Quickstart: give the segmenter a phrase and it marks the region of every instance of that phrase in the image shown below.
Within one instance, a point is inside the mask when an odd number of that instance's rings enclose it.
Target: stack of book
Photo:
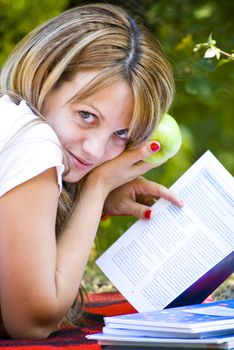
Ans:
[[[90,335],[87,338],[98,340],[100,344],[105,345],[143,347],[150,346],[156,348],[182,347],[187,348],[191,347],[200,348],[230,349],[234,348],[234,300],[223,300],[205,304],[200,304],[174,308],[170,308],[159,311],[147,312],[108,317],[104,317],[105,325],[102,333]]]

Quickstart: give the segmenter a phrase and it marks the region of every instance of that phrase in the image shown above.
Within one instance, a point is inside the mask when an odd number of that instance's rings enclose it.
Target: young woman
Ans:
[[[0,138],[0,299],[2,324],[12,338],[43,339],[53,332],[69,310],[76,299],[91,247],[103,212],[110,215],[128,214],[141,218],[150,219],[151,209],[147,204],[152,197],[163,197],[181,207],[180,200],[163,186],[146,180],[140,176],[153,167],[143,160],[161,147],[157,142],[148,142],[150,134],[169,107],[173,97],[173,81],[171,69],[160,47],[146,30],[140,27],[123,9],[107,4],[79,6],[64,13],[33,30],[16,48],[1,71],[1,84],[0,113],[1,119]]]

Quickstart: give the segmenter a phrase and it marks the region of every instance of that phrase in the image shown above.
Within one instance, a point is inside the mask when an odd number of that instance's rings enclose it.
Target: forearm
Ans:
[[[93,243],[98,227],[106,195],[102,186],[88,183],[86,182],[83,187],[77,203],[75,207],[72,215],[64,230],[60,236],[57,243],[57,255],[55,280],[56,286],[56,296],[59,308],[63,314],[70,307],[77,295],[78,291],[83,275],[85,268]]]
[[[81,194],[72,216],[64,231],[61,235],[57,243],[56,280],[56,295],[61,309],[67,310],[74,300],[76,296],[96,233],[99,223],[104,203],[107,196],[113,189],[136,178],[140,173],[144,173],[148,169],[150,169],[150,165],[140,161],[146,157],[151,151],[145,146],[140,150],[132,150],[122,154],[120,157],[105,163],[95,169],[87,177],[82,188]]]

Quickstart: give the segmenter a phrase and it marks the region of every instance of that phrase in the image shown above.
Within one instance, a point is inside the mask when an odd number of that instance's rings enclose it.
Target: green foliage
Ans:
[[[67,0],[42,0],[38,1],[24,0],[0,0],[0,66],[2,65],[7,56],[22,37],[24,36],[36,26],[48,19],[60,13],[67,5]]]

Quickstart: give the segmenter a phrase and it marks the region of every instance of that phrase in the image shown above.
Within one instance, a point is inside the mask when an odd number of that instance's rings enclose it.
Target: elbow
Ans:
[[[61,308],[61,305],[55,300],[51,298],[42,298],[40,294],[40,300],[28,300],[24,303],[18,303],[14,302],[2,303],[1,307],[2,319],[3,325],[7,333],[12,339],[25,340],[43,340],[48,338],[51,334],[57,330],[60,323],[67,311],[65,308]]]
[[[34,326],[36,325],[21,325],[23,326],[7,327],[6,326],[6,331],[9,336],[13,339],[18,340],[44,340],[48,338],[57,328],[49,325],[46,326],[42,325]]]
[[[49,331],[49,330],[43,327],[32,327],[29,329],[19,328],[17,329],[15,328],[11,330],[12,329],[8,329],[7,332],[10,337],[15,340],[44,340],[48,338],[49,336],[53,331]]]
[[[29,315],[25,312],[20,314],[16,312],[12,318],[8,313],[7,317],[3,317],[3,324],[5,329],[7,333],[12,339],[21,340],[43,340],[48,338],[51,334],[57,330],[60,320],[57,318],[50,317],[52,313],[48,314],[44,312],[39,314],[35,313]]]

